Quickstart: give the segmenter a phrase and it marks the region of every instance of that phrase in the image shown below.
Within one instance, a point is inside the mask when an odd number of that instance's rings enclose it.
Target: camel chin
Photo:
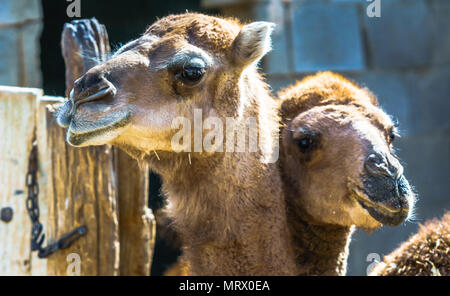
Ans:
[[[110,143],[119,136],[123,133],[127,126],[127,124],[121,127],[119,126],[125,123],[124,121],[115,123],[111,126],[106,126],[106,127],[84,133],[79,134],[73,133],[71,130],[67,131],[66,139],[68,143],[72,146],[76,147],[97,146],[106,144]]]
[[[407,219],[413,206],[412,202],[413,198],[413,194],[409,184],[405,177],[402,174],[398,179],[386,178],[381,178],[370,176],[364,176],[359,184],[351,180],[349,180],[348,186],[352,193],[351,196],[370,216],[378,222],[384,225],[395,226],[399,225]]]

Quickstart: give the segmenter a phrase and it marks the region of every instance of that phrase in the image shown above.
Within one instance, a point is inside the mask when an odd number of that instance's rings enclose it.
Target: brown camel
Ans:
[[[338,75],[328,72],[324,72],[307,78],[279,93],[281,114],[284,124],[281,135],[280,154],[280,164],[286,197],[289,225],[294,237],[295,252],[301,275],[345,275],[349,243],[354,226],[369,230],[375,229],[383,225],[398,225],[407,218],[413,205],[414,197],[409,185],[403,174],[403,169],[393,151],[393,142],[396,135],[396,128],[390,117],[379,108],[375,96],[366,89],[361,88]]]
[[[396,225],[402,222],[409,214],[413,204],[414,196],[403,174],[403,169],[393,152],[392,143],[396,134],[396,128],[390,118],[378,107],[376,97],[368,91],[335,74],[327,72],[305,78],[304,80],[280,92],[281,115],[285,125],[282,132],[280,165],[285,188],[289,214],[288,220],[291,230],[295,235],[295,242],[297,261],[302,275],[344,275],[353,225],[370,230],[377,228],[383,224]],[[187,262],[180,260],[167,271],[165,275],[186,275]]]
[[[390,254],[385,256],[383,261],[375,266],[370,275],[375,276],[450,276],[450,212],[447,212],[441,220],[435,219],[426,222],[425,225],[420,225],[419,231],[411,237],[398,248]]]
[[[108,60],[90,70],[76,81],[70,100],[60,109],[57,122],[68,128],[66,141],[75,146],[99,145],[109,143],[120,147],[138,160],[148,162],[152,168],[163,177],[163,189],[169,200],[169,213],[180,236],[184,247],[183,251],[194,275],[296,275],[297,270],[286,219],[286,211],[279,171],[276,163],[279,120],[275,103],[257,70],[256,64],[270,48],[270,35],[273,26],[269,23],[259,22],[243,25],[232,19],[225,19],[192,13],[167,16],[151,25],[141,37],[123,46]],[[222,122],[234,117],[236,130],[246,130],[248,119],[255,119],[261,148],[255,151],[237,149],[232,152],[196,152],[195,144],[197,135],[189,130],[182,144],[173,140],[181,130],[172,127],[178,118],[186,118],[195,125],[195,117],[200,109],[202,118],[214,116]],[[235,137],[227,132],[227,142]],[[246,138],[246,148],[252,140]],[[218,136],[213,143],[221,143]],[[194,153],[190,146],[194,142]]]

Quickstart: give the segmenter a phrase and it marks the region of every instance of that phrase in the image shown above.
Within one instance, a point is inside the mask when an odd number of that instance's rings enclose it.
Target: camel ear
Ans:
[[[235,63],[244,67],[253,63],[257,63],[265,54],[271,50],[271,34],[276,24],[268,22],[254,22],[247,25],[243,26],[241,30],[233,42],[232,50],[233,50],[232,56]]]

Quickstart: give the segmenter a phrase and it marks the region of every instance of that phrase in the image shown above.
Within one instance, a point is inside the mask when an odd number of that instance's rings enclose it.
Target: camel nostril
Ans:
[[[75,81],[74,86],[75,89],[79,92],[81,92],[94,88],[103,81],[104,77],[102,73],[98,72],[99,71],[91,72],[90,71]]]
[[[70,99],[73,103],[73,108],[75,109],[77,105],[89,101],[97,100],[111,94],[113,96],[116,94],[117,90],[113,84],[104,77],[96,75],[95,78],[85,79],[82,78],[76,81],[73,89],[70,94]],[[85,82],[88,81],[89,83]]]
[[[99,99],[103,97],[109,93],[111,92],[111,88],[107,86],[107,87],[101,89],[95,93],[90,95],[85,99],[89,100],[92,100]]]
[[[379,154],[370,154],[364,163],[364,167],[367,172],[371,175],[375,177],[383,177],[381,176],[392,178],[396,173],[394,174],[391,170],[390,166],[386,158],[383,156]]]
[[[402,177],[404,171],[403,167],[400,163],[396,157],[392,157],[391,155],[388,155],[387,160],[389,167],[389,169],[392,175],[396,180]]]
[[[104,73],[97,69],[93,71],[94,67],[86,73],[81,77],[74,82],[73,91],[71,94],[72,99],[74,102],[76,101],[90,96],[105,88],[109,87],[111,83],[106,79]]]
[[[376,163],[381,161],[381,156],[380,156],[376,154],[371,154],[367,157],[366,162],[369,163]]]
[[[99,87],[96,92],[90,94],[90,95],[79,98],[77,100],[73,100],[71,97],[71,101],[73,101],[72,113],[73,115],[76,109],[80,104],[92,101],[98,100],[105,97],[109,95],[113,97],[117,94],[117,90],[112,83],[105,79],[105,84],[101,88]]]

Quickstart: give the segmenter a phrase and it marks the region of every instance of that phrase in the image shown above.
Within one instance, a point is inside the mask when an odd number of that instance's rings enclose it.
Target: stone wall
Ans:
[[[399,120],[402,137],[397,141],[398,153],[405,164],[407,177],[415,187],[419,196],[415,220],[396,227],[384,227],[369,235],[361,231],[355,233],[351,246],[348,275],[365,275],[368,265],[367,258],[370,253],[376,253],[382,256],[390,252],[417,230],[417,223],[433,217],[442,216],[445,210],[450,210],[450,55],[450,0],[381,0],[381,17],[369,18],[366,13],[367,6],[372,3],[365,0],[256,0],[252,1],[234,0],[203,0],[203,5],[221,9],[224,14],[233,15],[246,19],[274,21],[278,26],[274,33],[273,50],[262,63],[271,87],[276,91],[311,73],[326,70],[338,72],[371,89],[378,97],[382,107]]]
[[[40,64],[40,45],[39,40],[42,29],[42,14],[39,0],[0,0],[0,85],[22,86],[35,87],[41,87],[42,83]]]

